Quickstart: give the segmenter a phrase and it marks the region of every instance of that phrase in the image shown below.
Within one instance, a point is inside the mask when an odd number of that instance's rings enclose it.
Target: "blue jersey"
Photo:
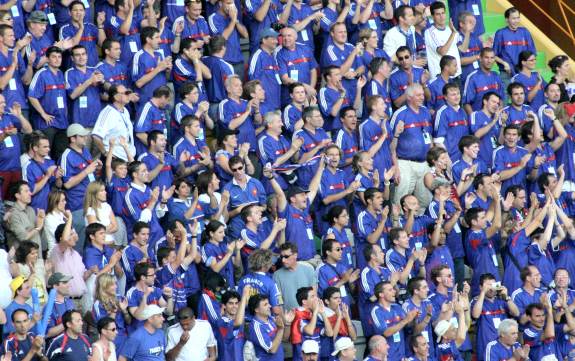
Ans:
[[[528,256],[528,264],[536,267],[540,271],[541,275],[541,283],[546,286],[550,285],[553,280],[553,275],[556,269],[555,264],[552,257],[550,253],[547,249],[541,249],[540,245],[535,242],[530,245],[527,250]]]
[[[15,334],[11,334],[5,337],[3,346],[0,352],[1,355],[6,355],[10,353],[12,357],[11,360],[18,361],[22,361],[30,351],[32,347],[32,343],[34,339],[34,334],[29,331],[23,340],[19,340]],[[31,361],[38,361],[41,359],[36,355],[31,358]]]
[[[26,33],[25,18],[26,14],[23,9],[21,2],[16,2],[9,8],[13,22],[13,26],[15,34],[16,39],[22,39]],[[10,2],[10,0],[0,0],[0,4],[4,5]]]
[[[131,183],[130,188],[126,193],[124,200],[125,200],[125,204],[126,212],[123,213],[129,238],[131,241],[133,225],[138,221],[148,222],[150,226],[150,235],[149,242],[153,243],[162,237],[164,233],[160,225],[158,216],[156,211],[157,203],[153,210],[146,211],[150,201],[151,191],[149,187],[136,185],[135,183]]]
[[[82,35],[80,39],[79,45],[82,45],[86,48],[88,59],[87,65],[90,67],[94,67],[98,62],[98,51],[97,47],[98,37],[98,29],[93,23],[84,22],[84,29]],[[67,38],[74,38],[77,33],[79,29],[74,25],[70,22],[60,28],[59,37],[60,41]]]
[[[55,301],[53,309],[48,322],[48,326],[47,331],[51,328],[62,324],[62,317],[66,311],[71,310],[75,308],[73,301],[69,298],[65,298],[63,303]]]
[[[545,136],[549,136],[553,129],[553,119],[548,116],[544,113],[545,109],[550,109],[554,111],[555,111],[555,108],[553,107],[548,103],[544,103],[538,108],[537,113],[538,118],[540,123],[540,126]]]
[[[203,157],[202,153],[207,147],[206,143],[202,140],[195,138],[193,144],[188,137],[182,137],[177,141],[173,147],[173,156],[176,161],[179,162],[183,152],[187,151],[189,155],[188,159],[184,161],[185,167],[191,167],[198,164]],[[193,180],[193,174],[188,178]]]
[[[530,346],[529,358],[532,360],[555,359],[563,359],[556,337],[550,338],[543,338],[544,334],[544,329],[536,329],[534,326],[530,325],[523,331],[523,343]]]
[[[492,341],[488,342],[485,348],[485,354],[478,353],[478,360],[490,360],[499,361],[508,360],[513,357],[513,352],[518,349],[521,348],[521,344],[517,342],[512,346],[508,347],[497,340],[497,335]],[[483,350],[482,348],[477,350]]]
[[[275,53],[275,57],[279,68],[279,73],[280,77],[286,75],[291,79],[306,84],[310,84],[312,72],[318,68],[318,64],[315,59],[312,49],[303,44],[297,43],[294,50],[290,50],[284,47],[280,47]],[[282,105],[289,103],[290,99],[288,88],[287,86],[282,86],[281,95]],[[292,6],[292,12],[296,8]]]
[[[53,339],[50,345],[46,351],[46,355],[50,361],[87,361],[91,358],[92,352],[91,344],[86,335],[80,334],[76,339],[69,337],[67,333],[65,332]]]
[[[442,76],[438,76],[431,80],[427,82],[427,86],[430,93],[430,98],[427,102],[427,107],[435,111],[436,111],[446,104],[445,98],[443,94],[443,88],[448,82],[445,81]]]
[[[477,327],[476,350],[487,350],[490,342],[498,338],[498,328],[501,321],[508,318],[507,313],[508,308],[506,302],[500,298],[496,298],[492,301],[487,298],[484,298],[481,314],[477,320]],[[481,361],[490,359],[485,357],[485,353],[477,352],[477,359]],[[474,307],[477,301],[477,297],[471,301],[471,307]]]
[[[234,326],[234,320],[227,316],[223,315],[216,322],[216,327],[214,327],[214,333],[218,343],[224,347],[219,348],[219,359],[223,361],[234,361],[243,359],[243,349],[245,341],[244,325],[238,326]]]
[[[493,159],[493,152],[498,146],[498,139],[500,131],[500,127],[499,122],[495,122],[495,123],[489,130],[489,131],[480,138],[480,151],[478,154],[479,159],[483,161],[486,164],[491,166]],[[480,129],[488,125],[493,119],[483,111],[474,111],[470,117],[470,131],[474,134]]]
[[[18,134],[14,134],[12,135],[6,135],[3,142],[0,142],[0,171],[18,171],[22,169],[20,161],[21,147],[20,138]],[[0,135],[15,128],[19,128],[21,123],[14,117],[6,115],[0,117]],[[33,190],[33,186],[30,184],[31,190]],[[26,180],[26,177],[22,178]]]
[[[314,11],[310,5],[305,2],[299,2],[291,6],[290,13],[287,23],[287,25],[292,26],[302,21],[306,18],[312,15]],[[306,27],[299,31],[297,35],[297,41],[309,47],[313,52],[314,48],[314,34],[313,25],[314,25],[313,21],[308,23]]]
[[[515,290],[511,295],[513,301],[517,307],[521,316],[524,314],[529,304],[535,303],[539,303],[541,296],[544,293],[540,289],[536,288],[533,294],[529,293],[521,287]]]
[[[522,157],[529,154],[528,150],[522,147],[517,146],[513,148],[503,145],[494,150],[493,159],[492,170],[497,173],[520,166]],[[526,189],[526,180],[527,172],[525,167],[524,167],[512,177],[503,181],[501,193],[505,195],[507,188],[513,185],[519,185]]]
[[[524,229],[521,230],[510,235],[507,240],[507,250],[509,251],[502,254],[503,256],[505,270],[503,278],[503,285],[512,293],[517,289],[521,287],[522,283],[520,279],[520,270],[528,264],[528,258],[527,249],[532,241],[530,239],[526,234]],[[516,266],[508,252],[513,255],[519,266]]]
[[[198,318],[209,321],[213,328],[216,328],[217,324],[216,322],[221,318],[221,306],[220,302],[216,299],[214,294],[210,291],[204,289],[199,299],[198,304]]]
[[[15,300],[12,300],[9,305],[4,308],[4,311],[6,315],[6,324],[5,322],[2,332],[4,340],[11,334],[15,332],[14,325],[11,318],[13,312],[19,309],[23,309],[27,311],[31,320],[34,313],[33,307],[26,303],[22,304],[17,303]],[[32,331],[36,331],[37,326],[33,326]]]
[[[176,96],[176,101],[181,100],[180,94],[180,90],[183,85],[190,82],[196,84],[198,88],[199,94],[199,101],[203,101],[208,100],[206,94],[204,86],[202,81],[198,81],[198,75],[195,69],[195,65],[183,56],[179,56],[175,61],[172,70],[172,77],[174,85]]]
[[[245,0],[245,9],[249,18],[248,25],[249,23],[250,45],[250,54],[252,54],[258,47],[260,43],[260,35],[264,29],[270,28],[271,25],[279,21],[279,17],[283,10],[283,4],[278,0],[271,0],[268,10],[261,22],[255,19],[255,13],[263,6],[264,0]]]
[[[427,308],[429,305],[432,309],[431,314],[431,319],[436,319],[437,315],[434,314],[433,308],[431,303],[428,299],[421,301],[420,305],[416,305],[413,301],[413,298],[409,298],[401,305],[406,314],[410,312],[415,309],[418,310],[419,313],[414,322],[421,323],[425,319],[427,312]],[[433,342],[434,335],[432,322],[428,322],[428,323],[424,330],[420,332],[429,343],[429,354],[434,356],[435,352],[435,342]],[[406,339],[413,335],[414,331],[412,327],[408,327],[404,329],[405,331]],[[407,350],[408,355],[412,354],[412,350]]]
[[[452,173],[453,179],[455,184],[459,184],[462,180],[462,174],[464,170],[469,168],[476,164],[477,164],[477,169],[476,173],[479,174],[484,173],[488,173],[488,167],[479,157],[475,159],[474,158],[471,164],[467,163],[466,161],[461,158],[453,163],[452,168]],[[474,191],[472,184],[466,192]]]
[[[124,208],[124,197],[130,186],[130,181],[129,177],[121,178],[113,174],[111,181],[107,185],[107,194],[108,202],[112,208],[115,215],[122,215]]]
[[[241,229],[240,235],[241,239],[246,242],[245,246],[241,249],[241,253],[242,263],[245,270],[249,270],[248,263],[248,259],[251,254],[256,250],[261,248],[262,243],[266,240],[270,233],[266,231],[261,224],[255,232],[248,228]],[[276,248],[274,239],[268,249],[274,250]]]
[[[455,274],[455,270],[453,257],[448,246],[446,245],[440,245],[442,246],[435,247],[428,255],[425,262],[426,278],[429,285],[430,290],[433,291],[436,289],[431,276],[431,270],[440,265],[447,265],[450,269],[453,275]]]
[[[108,63],[107,61],[101,61],[96,65],[96,69],[102,73],[104,77],[105,82],[112,84],[124,85],[124,86],[128,87],[131,85],[129,83],[128,70],[125,64],[119,61],[114,63],[113,65]]]
[[[93,128],[95,124],[102,107],[98,87],[91,85],[79,96],[75,99],[71,100],[72,106],[69,113],[71,116],[71,121],[74,123],[78,123],[87,128]],[[80,86],[90,78],[96,69],[88,66],[84,72],[74,67],[72,67],[65,72],[66,89],[69,96]]]
[[[326,47],[321,52],[320,65],[322,69],[328,66],[333,65],[340,67],[343,65],[354,50],[354,46],[350,43],[346,43],[341,46],[334,43],[330,36]],[[341,82],[346,91],[346,95],[351,102],[353,102],[355,98],[357,90],[357,79],[349,79],[343,78]],[[348,71],[355,71],[362,67],[361,58],[355,55],[352,64]]]
[[[98,271],[102,270],[106,266],[107,266],[114,252],[114,249],[106,245],[105,244],[102,250],[97,248],[90,244],[84,251],[83,261],[86,269],[90,269],[94,266],[97,266]]]
[[[63,183],[67,182],[73,177],[83,172],[93,161],[89,151],[85,148],[82,149],[82,154],[71,148],[67,148],[62,155],[60,159],[60,166],[63,171],[63,175],[62,179]],[[66,190],[67,205],[71,211],[74,211],[82,208],[85,194],[89,183],[95,180],[95,175],[92,173],[85,177],[75,186]]]
[[[461,361],[465,360],[461,356],[460,352],[457,347],[454,340],[450,341],[452,342],[438,344],[436,349],[437,351],[437,359],[440,360]]]
[[[110,19],[106,24],[106,33],[108,37],[119,39],[121,46],[121,55],[120,62],[127,66],[130,64],[135,55],[141,48],[141,44],[139,32],[139,24],[133,18],[130,26],[128,34],[122,34],[119,30],[125,20],[115,15],[108,19]]]
[[[290,142],[282,135],[276,138],[277,137],[271,135],[265,130],[258,140],[258,153],[260,161],[263,167],[268,163],[273,165],[279,157],[283,156],[284,154],[288,152],[291,146]],[[287,189],[288,185],[283,177],[277,177],[277,181],[282,189]],[[265,183],[266,192],[273,193],[273,189],[269,181],[265,180],[264,185]],[[281,165],[286,165],[290,163],[289,160]]]
[[[389,124],[386,120],[377,121],[370,117],[359,125],[359,132],[360,146],[362,150],[367,151],[384,136],[382,128],[384,126],[386,130],[385,139],[382,145],[376,153],[374,154],[373,159],[374,168],[378,170],[379,174],[382,175],[393,166],[390,148],[392,135],[392,131]]]
[[[466,51],[462,51],[459,47],[462,45],[464,38],[463,34],[460,33],[458,37],[457,45],[461,59],[469,57],[474,57],[478,56],[483,48],[483,44],[480,38],[476,35],[471,34],[469,39],[469,43],[468,47]],[[476,60],[471,63],[466,65],[462,65],[462,72],[460,77],[464,82],[470,74],[475,70],[479,69],[479,60]],[[449,0],[450,2],[453,0]]]
[[[165,358],[165,350],[166,344],[164,331],[157,329],[151,334],[144,326],[140,327],[131,334],[119,354],[129,360],[146,361],[163,361]]]
[[[528,105],[524,104],[520,106],[520,109],[518,109],[513,105],[509,105],[503,108],[503,110],[508,116],[506,123],[507,126],[512,124],[521,126],[528,121],[528,113],[529,111],[533,112],[533,108]]]
[[[258,360],[263,361],[284,361],[284,355],[283,348],[279,347],[275,353],[271,353],[272,342],[276,336],[278,329],[275,323],[271,317],[267,320],[260,320],[259,318],[255,317],[249,325],[248,328],[248,338],[254,345],[255,353]]]
[[[245,187],[240,186],[234,178],[222,188],[230,193],[230,200],[228,205],[228,209],[231,210],[242,205],[254,204],[258,204],[262,205],[266,204],[266,194],[263,186],[259,180],[246,175],[247,179],[247,183]],[[239,215],[229,220],[229,237],[232,239],[237,239],[239,235],[240,230],[244,228],[244,223]]]
[[[301,109],[293,103],[291,103],[284,108],[282,116],[284,125],[287,135],[292,135],[294,132],[296,123],[301,120],[303,125],[302,115],[303,113],[303,107]],[[321,106],[320,109],[321,111]]]
[[[244,275],[238,283],[238,291],[241,295],[245,286],[249,285],[252,291],[251,296],[257,294],[265,296],[269,301],[271,306],[274,307],[283,305],[283,301],[281,293],[277,285],[270,275],[262,272],[252,272]]]
[[[371,316],[370,320],[373,328],[374,334],[382,335],[386,329],[394,326],[402,321],[402,319],[406,318],[407,314],[399,304],[393,303],[388,310],[387,308],[378,303],[371,311]],[[386,337],[389,348],[388,360],[393,361],[401,361],[405,355],[405,346],[406,338],[404,329],[402,329],[390,336]]]
[[[285,241],[296,244],[298,249],[298,260],[308,260],[313,258],[316,254],[313,227],[313,221],[310,212],[309,200],[306,209],[302,210],[290,204],[287,205],[285,210],[280,211],[280,217],[287,220],[287,225],[285,231]]]
[[[152,71],[158,66],[159,62],[164,60],[164,57],[161,52],[155,51],[152,55],[143,49],[134,54],[131,67],[132,71],[131,75],[132,77],[132,82],[136,83],[142,77]],[[144,105],[152,96],[153,91],[161,86],[166,85],[167,82],[165,72],[162,71],[154,76],[151,80],[141,87],[138,91],[140,97],[139,102],[140,107]]]
[[[117,329],[117,334],[114,340],[115,345],[117,350],[120,350],[127,338],[127,327],[124,318],[123,313],[118,308],[115,313],[115,321]],[[110,313],[108,310],[100,300],[95,300],[92,307],[92,316],[95,322],[97,322],[101,319],[105,317],[111,317]]]
[[[135,286],[126,291],[126,298],[128,302],[128,307],[137,307],[140,305],[141,301],[144,296],[144,292],[140,290]],[[162,300],[162,290],[156,287],[153,287],[153,291],[148,295],[146,301],[147,305],[151,305],[153,304],[158,305],[161,298]],[[134,335],[136,330],[145,323],[133,317],[130,325],[129,326],[129,332],[130,336]]]
[[[189,104],[182,101],[177,102],[172,112],[172,115],[170,123],[171,131],[169,135],[169,144],[173,144],[177,141],[184,135],[182,131],[181,124],[183,118],[188,115],[195,115],[198,110],[199,101],[194,104]],[[201,129],[200,133],[197,138],[203,141],[205,140],[205,125],[203,121],[201,121]]]
[[[234,28],[226,40],[226,51],[224,55],[224,60],[230,63],[235,64],[243,63],[244,59],[241,51],[240,40],[240,35],[236,27]],[[221,35],[229,25],[231,21],[230,17],[217,12],[215,12],[208,17],[208,23],[211,36]]]
[[[349,187],[349,183],[343,170],[336,168],[334,173],[329,168],[325,168],[322,173],[318,191],[319,199],[322,201],[328,197],[345,191]],[[319,219],[315,222],[321,222],[320,227],[320,233],[324,234],[328,227],[327,222],[323,221],[323,217],[327,214],[330,208],[337,205],[347,208],[347,200],[345,196],[339,200],[326,204],[322,204],[325,206],[316,210],[316,215]]]
[[[185,16],[185,5],[178,0],[167,0],[162,3],[162,12],[163,16],[167,16],[165,27],[171,27],[177,18],[182,17],[180,16]]]
[[[217,244],[210,242],[205,244],[202,248],[202,259],[206,267],[210,267],[213,263],[219,262],[226,256],[227,252],[227,244],[224,242]],[[228,261],[218,273],[227,281],[227,285],[232,288],[235,286],[234,275],[234,271],[233,262],[231,258]]]
[[[361,62],[362,64],[365,68],[365,73],[366,77],[369,72],[369,68],[371,61],[375,58],[382,58],[388,61],[392,60],[389,56],[383,49],[379,48],[375,48],[373,52],[371,52],[366,49],[364,49],[363,53],[361,56]],[[383,37],[380,37],[379,41],[383,42]],[[324,16],[325,14],[325,9],[324,11]]]
[[[320,128],[315,129],[314,133],[311,133],[307,128],[302,128],[294,133],[293,138],[302,138],[304,142],[299,152],[299,157],[313,149],[324,140],[330,138],[324,129]],[[313,157],[313,158],[301,166],[298,170],[298,183],[302,188],[307,189],[312,179],[315,174],[321,158],[317,157]]]
[[[50,159],[45,159],[41,162],[31,159],[23,170],[22,178],[27,181],[32,192],[39,181],[40,183],[47,173],[49,167],[54,166],[55,162]],[[48,204],[48,198],[51,188],[55,182],[55,177],[50,175],[48,182],[37,193],[32,196],[32,201],[30,205],[33,209],[40,209],[47,210]]]
[[[403,122],[404,126],[404,130],[399,136],[396,153],[399,159],[415,161],[416,162],[425,162],[427,151],[430,149],[432,140],[431,135],[433,130],[432,125],[431,116],[426,107],[420,107],[416,112],[410,106],[403,106],[395,112],[391,120],[391,127],[394,133],[399,122]]]
[[[484,230],[469,230],[466,234],[464,245],[466,250],[466,254],[471,266],[474,270],[471,286],[472,295],[474,296],[479,293],[479,279],[481,275],[489,273],[495,276],[496,280],[500,282],[498,267],[498,262],[492,241],[487,238]]]
[[[462,12],[466,11],[472,13],[476,19],[476,25],[472,34],[476,36],[482,35],[485,31],[484,23],[483,18],[483,11],[482,4],[480,0],[468,0],[464,1],[454,0],[449,0],[447,2],[450,12],[450,17],[457,28],[459,28],[459,17]]]
[[[555,262],[556,268],[565,268],[571,274],[575,274],[575,264],[572,259],[575,259],[575,246],[573,240],[567,238],[562,241],[559,245],[559,249],[554,252],[556,256]],[[575,280],[570,279],[570,287],[574,287],[575,283]]]
[[[237,102],[230,98],[222,100],[219,104],[219,122],[222,127],[228,129],[231,121],[240,116],[247,111],[247,100],[241,99]],[[256,151],[256,140],[255,127],[252,114],[250,113],[242,124],[235,128],[240,132],[237,136],[238,144],[249,143],[250,145],[250,151]]]
[[[392,273],[403,272],[407,265],[409,259],[412,253],[411,249],[404,250],[403,255],[397,248],[390,248],[385,254],[385,263],[386,265]],[[414,277],[419,273],[420,262],[416,260],[413,264],[409,277],[409,278]],[[398,283],[399,289],[404,290],[406,285],[402,283]]]
[[[340,231],[335,227],[331,227],[326,230],[326,235],[333,235],[335,240],[340,243],[342,250],[342,259],[338,263],[338,265],[342,265],[345,269],[354,268],[353,258],[353,250],[350,242],[345,228]]]
[[[171,267],[170,263],[166,263],[157,273],[156,283],[160,287],[169,287],[172,291],[172,297],[174,305],[174,313],[187,306],[187,298],[188,296],[185,287],[184,282],[186,271],[183,267],[178,267],[176,270]]]
[[[391,99],[395,100],[403,95],[409,84],[410,77],[406,71],[398,67],[391,72],[390,79],[390,91]],[[412,76],[412,82],[417,83],[421,81],[421,78],[425,70],[416,66],[413,66],[411,70]]]
[[[142,252],[138,246],[130,244],[122,251],[122,255],[121,264],[123,269],[126,276],[126,288],[129,289],[135,283],[135,279],[134,270],[136,264],[141,262],[147,255]]]
[[[574,158],[575,150],[575,127],[569,123],[565,124],[565,129],[568,135],[567,139],[560,148],[556,151],[557,158],[557,162],[564,165],[565,179],[567,181],[575,181],[575,156]]]
[[[492,71],[485,72],[484,70],[478,69],[469,74],[465,82],[462,100],[462,104],[469,104],[475,112],[482,109],[482,97],[488,92],[495,92],[501,97],[502,101],[505,101],[505,91],[504,86],[498,74]]]
[[[318,288],[318,295],[323,295],[325,290],[329,287],[335,287],[336,284],[341,281],[342,275],[350,268],[340,263],[335,264],[331,264],[324,262],[317,268]],[[352,300],[346,285],[345,283],[344,285],[339,287],[342,301],[348,305],[351,305]]]
[[[341,121],[338,115],[334,116],[330,115],[334,105],[339,99],[341,95],[339,91],[328,86],[320,88],[318,102],[320,110],[325,121],[324,129],[328,131],[338,129],[342,127]],[[351,106],[353,103],[353,98],[350,98],[350,94],[346,92],[342,102],[342,107]]]
[[[368,243],[368,236],[374,232],[382,220],[382,214],[373,214],[367,210],[359,212],[357,219],[356,246],[357,267],[360,268],[367,266],[367,262],[364,258],[363,254],[363,250]],[[380,237],[378,244],[384,252],[388,247],[386,235],[387,233],[385,228]]]
[[[151,101],[147,101],[143,106],[138,113],[137,119],[134,125],[134,133],[148,133],[154,130],[160,131],[167,136],[167,125],[166,114],[163,109],[156,107]],[[136,154],[142,154],[146,152],[147,148],[147,144],[143,144],[141,140],[137,137],[135,137]],[[154,168],[147,168],[150,170]]]
[[[9,81],[6,87],[1,91],[6,100],[6,109],[10,109],[15,102],[17,102],[21,105],[22,109],[29,109],[28,100],[26,96],[26,91],[22,79],[26,71],[26,64],[23,59],[21,53],[18,53],[17,57],[18,61],[13,77]],[[0,52],[0,76],[4,76],[6,72],[13,62],[13,49],[8,49],[7,54]]]
[[[266,91],[266,96],[262,105],[266,105],[273,109],[280,109],[281,84],[282,86],[279,70],[279,66],[273,54],[267,52],[261,48],[258,48],[253,54],[249,62],[249,70],[248,72],[249,80],[259,80],[262,86]]]
[[[389,281],[392,274],[388,268],[381,266],[375,269],[367,266],[360,271],[360,287],[358,308],[361,322],[364,328],[364,333],[371,336],[374,332],[372,329],[373,325],[370,321],[370,312],[374,305],[374,303],[370,301],[370,297],[374,294],[375,286],[382,281]]]
[[[452,255],[456,258],[460,258],[464,257],[464,251],[462,243],[462,235],[459,220],[457,220],[452,229],[447,236],[447,244]],[[444,221],[446,222],[450,221],[456,212],[456,208],[452,200],[446,200],[444,206],[445,212]],[[427,209],[427,213],[431,218],[435,220],[438,218],[439,208],[440,208],[439,203],[435,198],[430,203]],[[428,230],[426,226],[425,231]]]
[[[371,96],[378,95],[382,96],[385,102],[386,106],[386,112],[389,117],[391,117],[393,112],[393,107],[390,94],[390,82],[387,78],[382,84],[377,80],[372,78],[367,84],[364,88],[364,109],[368,110],[367,109],[367,99]]]
[[[341,161],[340,168],[345,172],[346,178],[349,182],[353,181],[354,177],[352,165],[350,164],[344,167],[344,163],[350,159],[357,153],[359,149],[356,131],[348,131],[346,128],[342,128],[337,131],[333,137],[333,141],[341,150],[343,154]]]
[[[189,17],[185,15],[177,19],[176,18],[173,28],[175,33],[175,27],[177,22],[183,22],[184,28],[181,34],[182,39],[189,38],[195,40],[203,40],[210,35],[208,24],[203,16],[200,15],[197,19],[193,21],[188,18]]]
[[[233,66],[220,57],[212,56],[202,57],[202,61],[206,67],[210,69],[212,77],[205,80],[206,90],[207,96],[211,103],[218,103],[225,99],[227,95],[225,87],[225,81],[229,76],[234,74]]]
[[[160,171],[156,177],[150,182],[150,187],[154,188],[158,186],[161,190],[170,188],[173,184],[174,176],[178,168],[179,164],[177,160],[168,152],[164,152],[164,160],[163,165]],[[160,164],[160,160],[153,154],[147,152],[142,154],[141,154],[138,160],[146,164],[148,170],[153,170]]]
[[[38,64],[41,58],[46,55],[46,52],[49,47],[53,45],[54,41],[52,37],[51,37],[47,31],[42,36],[38,38],[33,35],[32,36],[30,44],[26,47],[26,55],[28,59],[32,51],[36,51],[36,58],[32,65],[34,69],[38,68]]]
[[[434,141],[444,144],[452,161],[458,160],[461,156],[461,153],[458,148],[458,143],[462,137],[470,133],[467,120],[467,115],[463,108],[458,106],[457,109],[447,104],[445,104],[438,109],[435,115],[434,124],[434,134],[433,132]]]
[[[36,72],[30,84],[28,96],[37,99],[44,110],[48,114],[55,117],[49,126],[44,119],[36,112],[32,112],[32,122],[35,130],[44,130],[50,127],[65,130],[68,126],[68,114],[66,89],[64,75],[58,68],[54,73],[49,67],[45,67]]]
[[[526,28],[522,27],[512,30],[506,26],[504,28],[497,30],[494,36],[493,44],[493,48],[497,56],[509,64],[513,75],[515,72],[515,66],[519,61],[519,56],[522,51],[528,50],[535,54],[537,53],[531,34]],[[504,71],[504,65],[498,64],[500,73]]]
[[[543,79],[541,84],[537,86],[540,76],[538,72],[532,71],[529,77],[521,72],[517,73],[510,81],[519,83],[524,86],[525,96],[525,101],[534,109],[538,109],[545,103],[546,99],[545,100],[544,90],[547,84]],[[534,97],[531,101],[528,101],[527,95],[536,88],[537,85],[536,93]]]

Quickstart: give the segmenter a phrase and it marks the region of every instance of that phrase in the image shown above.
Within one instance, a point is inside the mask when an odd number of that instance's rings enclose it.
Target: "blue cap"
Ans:
[[[261,40],[267,37],[272,37],[277,38],[279,35],[276,31],[271,28],[266,28],[268,29],[263,30],[260,36],[260,43],[261,41]]]

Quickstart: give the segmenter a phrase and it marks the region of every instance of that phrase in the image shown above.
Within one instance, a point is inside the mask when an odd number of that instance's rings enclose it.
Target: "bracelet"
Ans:
[[[389,181],[384,181],[384,185],[387,186],[388,186],[392,183]]]
[[[103,30],[105,28],[103,27],[98,27],[99,30]]]

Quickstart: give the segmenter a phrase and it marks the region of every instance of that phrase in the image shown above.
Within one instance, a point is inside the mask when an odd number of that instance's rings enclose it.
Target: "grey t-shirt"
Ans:
[[[297,307],[296,293],[299,288],[304,287],[317,287],[317,282],[316,273],[312,266],[304,262],[298,262],[298,265],[294,271],[289,270],[285,268],[281,268],[274,273],[273,278],[282,293],[284,304],[283,306],[285,310],[290,310]]]

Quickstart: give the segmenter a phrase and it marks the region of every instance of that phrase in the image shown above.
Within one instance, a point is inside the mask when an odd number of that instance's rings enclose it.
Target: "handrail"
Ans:
[[[528,0],[530,4],[531,4],[536,8],[549,20],[571,40],[571,41],[575,46],[575,36],[568,20],[565,11],[566,7],[571,13],[575,14],[575,10],[573,9],[567,4],[562,0],[557,0],[564,22],[564,25],[560,24],[543,9],[533,0]],[[568,30],[564,29],[566,24]]]

